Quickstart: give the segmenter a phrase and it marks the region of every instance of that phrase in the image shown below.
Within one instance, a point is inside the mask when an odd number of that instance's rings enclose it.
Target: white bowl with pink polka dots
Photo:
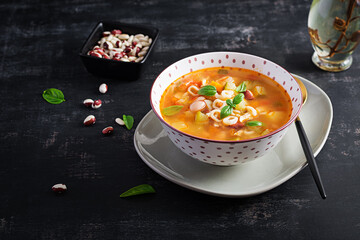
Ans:
[[[165,69],[155,80],[150,93],[150,100],[152,108],[173,143],[186,154],[196,159],[205,163],[222,166],[230,166],[248,162],[260,157],[267,153],[276,146],[283,137],[291,123],[293,123],[300,111],[302,104],[302,96],[300,88],[293,76],[283,68],[276,64],[263,58],[248,54],[233,52],[209,52],[188,57],[176,62]],[[277,82],[289,94],[292,105],[292,111],[290,119],[286,124],[277,130],[264,136],[247,140],[237,141],[223,141],[206,139],[190,135],[176,129],[163,120],[160,109],[160,100],[163,93],[170,84],[182,76],[190,72],[205,68],[222,66],[249,69],[267,75]]]

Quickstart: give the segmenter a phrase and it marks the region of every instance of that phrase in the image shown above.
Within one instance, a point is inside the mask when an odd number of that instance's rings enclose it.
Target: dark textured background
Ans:
[[[312,50],[307,32],[307,17],[311,1],[295,0],[198,1],[122,0],[6,1],[0,0],[0,80],[0,130],[0,239],[357,239],[360,232],[360,169],[359,152],[360,138],[359,72],[360,54],[354,53],[354,63],[350,70],[340,73],[328,73],[317,69],[310,61]],[[112,137],[103,137],[100,130],[107,125],[114,125],[114,118],[126,113],[134,116],[136,125],[150,109],[148,97],[151,85],[156,76],[167,66],[183,57],[214,50],[238,51],[258,55],[276,62],[290,71],[311,80],[325,91],[332,100],[334,111],[333,125],[327,142],[317,158],[328,196],[327,201],[320,198],[308,168],[274,190],[255,197],[244,199],[227,199],[205,195],[185,189],[166,180],[147,167],[138,156],[133,145],[133,132],[117,126]],[[150,24],[160,29],[160,36],[139,80],[133,82],[103,79],[87,74],[77,53],[96,22],[104,19],[143,24]],[[106,103],[96,112],[97,124],[90,128],[82,127],[82,120],[92,111],[81,106],[82,99],[100,97]],[[131,187],[142,183],[149,183],[157,189],[158,193],[120,200],[119,194]],[[59,105],[48,104],[41,97],[42,90],[53,87],[63,90],[67,101]],[[51,191],[51,185],[61,182],[66,183],[70,191],[62,196],[55,196]],[[97,89],[101,82],[109,84],[109,93],[101,96]]]

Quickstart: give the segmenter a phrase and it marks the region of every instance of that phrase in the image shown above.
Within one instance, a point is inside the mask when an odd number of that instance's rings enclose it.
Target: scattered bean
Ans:
[[[100,100],[95,100],[92,105],[91,105],[93,109],[96,109],[101,107],[102,105],[102,101]]]
[[[87,126],[89,126],[95,124],[96,120],[95,116],[94,115],[90,115],[86,117],[84,121],[84,125]]]
[[[91,99],[85,99],[83,102],[83,104],[87,107],[93,106],[91,105],[95,102]]]
[[[52,187],[52,191],[59,194],[63,193],[67,191],[67,188],[65,184],[63,184],[59,183],[61,184],[56,184],[53,186]]]
[[[115,121],[116,123],[122,126],[126,125],[125,124],[125,122],[120,118],[116,118]]]
[[[102,132],[104,135],[108,135],[112,133],[114,129],[113,128],[112,126],[109,126],[105,128],[102,130]]]
[[[99,86],[99,91],[104,94],[105,93],[107,92],[108,88],[108,86],[104,83]]]

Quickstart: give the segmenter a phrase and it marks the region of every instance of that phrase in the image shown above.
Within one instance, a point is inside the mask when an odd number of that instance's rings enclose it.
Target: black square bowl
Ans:
[[[148,57],[151,52],[154,45],[158,37],[159,31],[158,29],[150,26],[123,23],[114,21],[114,22],[103,21],[98,23],[89,36],[85,42],[79,54],[85,67],[86,67],[87,71],[97,76],[103,77],[114,78],[121,80],[135,80],[139,78],[143,64],[145,64]],[[141,62],[125,62],[95,57],[87,55],[88,51],[92,50],[93,48],[102,37],[102,33],[105,31],[110,31],[114,29],[120,29],[124,33],[131,35],[142,34],[147,35],[152,38],[152,42],[144,58]]]

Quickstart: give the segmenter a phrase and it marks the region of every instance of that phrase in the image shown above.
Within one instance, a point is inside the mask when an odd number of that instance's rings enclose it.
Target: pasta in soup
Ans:
[[[279,128],[288,122],[290,118],[292,109],[290,98],[286,91],[276,82],[267,76],[251,70],[238,68],[222,67],[215,67],[198,70],[185,75],[176,80],[166,89],[161,98],[160,105],[161,113],[164,120],[173,127],[185,133],[206,139],[232,141],[249,139],[259,137],[272,132]]]

